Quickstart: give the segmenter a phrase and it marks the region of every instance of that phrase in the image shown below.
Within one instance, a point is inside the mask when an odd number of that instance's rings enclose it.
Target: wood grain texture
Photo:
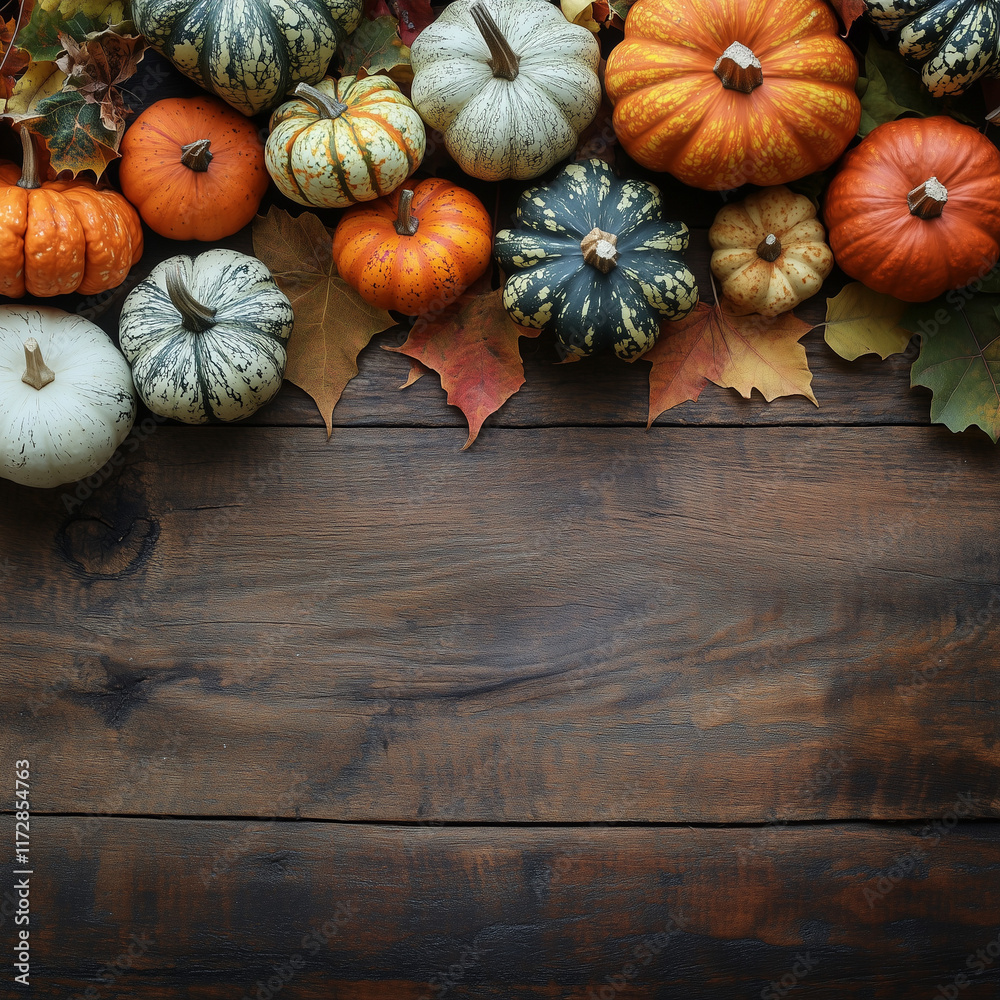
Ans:
[[[928,998],[963,972],[972,983],[962,995],[978,1000],[997,995],[1000,962],[985,950],[1000,937],[1000,915],[995,894],[1000,858],[997,824],[973,824],[922,837],[920,828],[804,827],[717,830],[614,828],[401,828],[312,823],[189,822],[72,817],[36,821],[32,909],[32,998],[241,1000],[255,997],[276,976],[280,1000],[430,1000],[435,997],[576,1000],[614,996],[714,1000],[773,999],[775,988],[825,1000]],[[966,961],[982,948],[988,964],[973,972]]]
[[[39,811],[400,820],[525,821],[653,820],[673,823],[939,816],[970,795],[975,815],[1000,816],[1000,676],[995,668],[1000,608],[996,455],[991,446],[936,429],[635,429],[493,430],[465,454],[451,430],[339,430],[331,441],[312,430],[160,427],[88,498],[0,483],[1,541],[6,576],[0,600],[7,682],[0,690],[0,746],[4,757],[37,757],[35,805]]]

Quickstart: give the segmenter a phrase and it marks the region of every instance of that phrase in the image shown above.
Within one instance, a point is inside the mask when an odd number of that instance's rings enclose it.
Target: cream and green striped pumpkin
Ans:
[[[266,266],[254,257],[222,248],[206,251],[197,257],[177,256],[162,262],[127,296],[121,315],[119,333],[121,348],[132,367],[132,376],[141,399],[153,413],[191,424],[237,420],[247,417],[272,398],[280,387],[287,359],[285,346],[293,327],[293,310],[287,297],[279,290]]]
[[[314,83],[323,77],[339,43],[360,23],[364,0],[132,0],[132,15],[140,33],[183,73],[245,114],[252,115],[275,106],[300,82]]]
[[[416,170],[424,156],[426,141],[425,127],[417,111],[390,78],[381,74],[358,79],[346,75],[339,80],[325,79],[314,87],[302,85],[296,88],[296,99],[280,106],[271,117],[271,132],[265,146],[265,164],[280,192],[298,203],[317,207],[343,208],[359,202],[377,199],[394,191]]]

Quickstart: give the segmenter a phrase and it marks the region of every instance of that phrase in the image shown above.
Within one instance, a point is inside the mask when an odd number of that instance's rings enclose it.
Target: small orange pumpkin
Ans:
[[[353,207],[345,213],[334,234],[333,257],[339,273],[371,305],[417,316],[450,303],[487,270],[491,260],[492,228],[490,217],[481,202],[472,193],[438,177],[400,188],[385,198]]]
[[[236,233],[252,220],[270,181],[264,164],[263,145],[256,125],[216,97],[205,95],[192,98],[168,98],[154,103],[141,114],[125,134],[121,144],[120,182],[124,194],[138,209],[145,223],[158,234],[172,239],[214,241]]]
[[[31,134],[22,126],[23,166],[0,161],[0,294],[17,299],[26,294],[45,297],[77,292],[90,295],[119,286],[142,254],[143,240],[140,218],[133,207],[116,191],[98,188],[87,180],[41,181]]]

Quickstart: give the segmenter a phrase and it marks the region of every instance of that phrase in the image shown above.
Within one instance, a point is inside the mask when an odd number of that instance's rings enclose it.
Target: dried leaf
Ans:
[[[540,331],[526,329],[515,325],[502,305],[502,290],[498,289],[481,295],[465,295],[442,312],[418,318],[406,342],[400,347],[386,349],[416,359],[439,374],[449,404],[459,407],[468,421],[469,436],[463,450],[474,442],[486,418],[500,408],[525,382],[523,365],[518,346],[519,337],[537,337]]]
[[[609,8],[609,14],[608,23],[615,27],[621,28],[624,25],[628,12],[636,0],[609,0],[608,4]]]
[[[422,30],[434,20],[435,15],[429,0],[367,0],[365,7],[365,18],[371,20],[379,19],[383,17],[390,17],[398,24],[398,33],[404,46],[410,46]]]
[[[284,210],[272,207],[266,217],[255,219],[252,230],[254,253],[271,271],[278,285],[291,301],[295,316],[295,326],[287,347],[288,356],[285,377],[308,393],[315,401],[324,419],[329,437],[332,432],[332,413],[347,384],[358,372],[357,357],[374,335],[396,325],[389,313],[369,305],[337,273],[332,256],[332,235],[315,215],[307,212],[294,219]]]
[[[39,102],[61,91],[66,75],[52,62],[40,62],[30,64],[23,76],[17,81],[12,94],[6,103],[2,117],[14,123],[30,124],[44,117],[44,113],[38,110]]]
[[[866,8],[863,0],[829,0],[832,6],[840,17],[845,27],[845,34],[849,31],[855,20],[864,14]]]
[[[58,35],[66,53],[55,60],[60,69],[67,74],[66,88],[75,89],[87,103],[98,104],[102,124],[106,130],[123,133],[126,109],[120,92],[116,87],[134,75],[145,50],[145,42],[139,37],[120,34],[117,29],[109,29],[89,35],[81,44],[65,32]]]
[[[426,366],[421,362],[414,358],[410,358],[410,370],[406,381],[400,385],[400,389],[406,388],[413,384],[425,375],[430,373],[431,369]]]
[[[568,21],[583,26],[595,34],[599,32],[603,23],[608,17],[609,9],[605,0],[560,0],[561,10]]]
[[[849,283],[836,297],[827,299],[825,341],[839,356],[852,361],[865,354],[878,354],[882,359],[905,350],[911,338],[910,332],[899,325],[907,304],[897,299],[871,290],[859,282]]]
[[[904,313],[903,325],[921,336],[920,354],[911,367],[911,386],[923,386],[932,390],[931,421],[946,425],[952,432],[960,432],[972,425],[980,427],[996,443],[1000,437],[1000,310],[992,296],[978,296],[963,304],[964,293],[959,292],[933,301],[912,306]]]
[[[15,87],[17,79],[27,68],[29,64],[29,54],[21,48],[12,45],[17,23],[13,18],[8,21],[0,20],[0,99],[6,100],[11,97]]]
[[[44,138],[50,154],[51,168],[57,172],[68,171],[74,176],[89,169],[99,179],[110,163],[118,157],[118,148],[124,129],[108,130],[103,125],[100,105],[87,102],[82,94],[74,90],[64,90],[38,102],[36,110],[45,117],[32,125],[32,130]]]
[[[357,29],[339,48],[343,74],[363,77],[383,73],[389,76],[398,83],[411,82],[413,77],[410,61],[409,48],[401,41],[396,20],[391,17],[381,17],[375,20],[363,20]]]
[[[77,41],[83,41],[89,34],[106,29],[109,23],[106,18],[90,16],[82,12],[77,12],[68,18],[61,9],[48,10],[43,5],[35,5],[28,19],[18,31],[17,44],[28,52],[34,61],[53,61],[64,49],[59,37],[61,33],[68,34]]]
[[[772,319],[755,314],[736,317],[725,300],[722,305],[710,306],[702,302],[682,320],[664,322],[658,342],[640,358],[651,363],[648,426],[663,412],[687,400],[696,401],[708,381],[735,389],[745,398],[750,398],[754,389],[759,390],[768,402],[780,396],[803,395],[818,406],[810,386],[812,377],[800,339],[812,328],[789,312]]]

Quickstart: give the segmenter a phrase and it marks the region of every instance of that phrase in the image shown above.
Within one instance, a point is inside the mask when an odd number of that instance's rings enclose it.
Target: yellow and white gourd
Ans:
[[[96,473],[109,461],[132,428],[136,413],[136,399],[128,363],[102,329],[84,318],[54,308],[0,305],[0,476],[32,487],[52,487],[74,482]]]
[[[575,149],[579,135],[594,118],[600,103],[601,90],[597,72],[601,52],[593,34],[584,27],[568,22],[558,7],[543,0],[453,0],[430,26],[424,29],[411,46],[411,62],[414,74],[410,97],[426,123],[444,134],[447,150],[465,172],[486,181],[537,177]]]

